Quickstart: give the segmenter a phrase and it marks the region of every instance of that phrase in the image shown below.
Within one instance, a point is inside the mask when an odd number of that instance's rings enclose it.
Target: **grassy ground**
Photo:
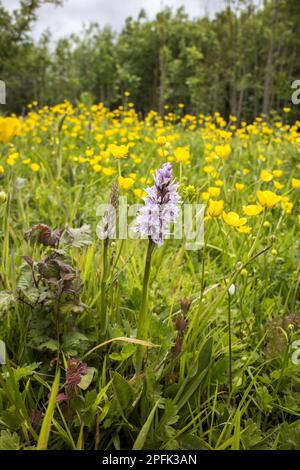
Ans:
[[[251,126],[243,122],[238,129],[234,117],[227,123],[217,113],[210,117],[184,115],[182,109],[161,119],[153,112],[141,121],[127,102],[124,109],[110,112],[101,106],[73,106],[65,103],[52,108],[32,108],[25,119],[0,119],[0,201],[1,233],[0,354],[3,358],[6,346],[6,364],[1,365],[0,386],[0,449],[44,448],[62,449],[300,449],[300,368],[296,340],[300,339],[299,232],[300,140],[297,123],[291,126],[275,115],[268,123],[258,118]],[[118,181],[119,194],[128,197],[128,204],[143,203],[144,189],[152,184],[152,171],[171,160],[183,202],[206,203],[204,247],[188,251],[183,240],[167,240],[162,247],[154,249],[149,282],[147,312],[149,332],[136,340],[142,292],[147,240],[111,240],[106,243],[98,239],[96,229],[100,217],[96,215],[97,206],[109,200],[113,181]],[[142,368],[136,366],[137,349],[143,356]]]

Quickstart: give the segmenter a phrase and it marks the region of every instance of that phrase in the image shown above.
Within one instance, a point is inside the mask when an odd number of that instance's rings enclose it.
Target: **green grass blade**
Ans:
[[[38,439],[37,448],[39,450],[45,450],[47,449],[50,432],[51,425],[54,412],[56,404],[56,398],[59,387],[60,373],[58,369],[55,377],[52,388],[48,405],[41,429]]]

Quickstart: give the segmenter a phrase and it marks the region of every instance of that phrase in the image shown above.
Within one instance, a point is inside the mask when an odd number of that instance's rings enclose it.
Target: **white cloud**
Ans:
[[[125,20],[128,16],[136,17],[143,7],[150,19],[165,6],[170,6],[175,10],[183,5],[187,13],[192,17],[198,17],[207,13],[211,15],[220,8],[224,4],[224,0],[65,0],[64,6],[55,8],[53,5],[45,5],[40,8],[37,21],[33,29],[33,35],[35,39],[39,38],[43,31],[50,29],[54,39],[67,35],[74,32],[80,32],[84,23],[87,25],[91,22],[98,22],[100,26],[111,25],[114,30],[120,31],[123,25]],[[2,0],[3,5],[11,11],[18,6],[18,0]]]

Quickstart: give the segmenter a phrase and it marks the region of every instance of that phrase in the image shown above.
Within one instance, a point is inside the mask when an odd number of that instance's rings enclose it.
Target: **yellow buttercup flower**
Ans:
[[[166,137],[161,135],[161,136],[158,137],[156,141],[157,143],[158,144],[162,146],[165,146],[167,144],[167,140]]]
[[[134,184],[134,180],[132,178],[128,178],[120,176],[118,178],[118,182],[119,186],[122,190],[126,190],[130,189],[133,185]]]
[[[190,152],[188,147],[177,147],[174,151],[174,155],[177,162],[180,163],[186,164],[190,163]]]
[[[102,166],[98,164],[96,164],[92,166],[93,170],[95,173],[99,173],[102,169]]]
[[[86,149],[85,154],[87,158],[88,156],[88,158],[94,155],[94,150],[92,149]]]
[[[210,165],[206,165],[208,166],[204,166],[203,169],[205,173],[210,174],[216,171],[214,166]]]
[[[282,203],[281,201],[281,206],[284,212],[288,214],[291,214],[292,212],[293,207],[293,203],[286,201],[288,202],[283,201]]]
[[[4,173],[4,168],[1,164],[0,167],[0,175]]]
[[[32,163],[30,166],[31,170],[35,172],[38,172],[40,169],[40,165],[36,163]]]
[[[19,135],[21,130],[22,125],[20,121],[16,118],[12,117],[8,117],[6,118],[0,117],[0,142],[7,142],[12,139],[15,135]]]
[[[263,207],[260,205],[250,205],[246,206],[243,206],[243,211],[245,215],[250,216],[256,216],[260,214],[263,210]]]
[[[142,189],[140,188],[135,188],[134,190],[133,188],[133,192],[137,197],[141,198],[145,197],[147,193]]]
[[[231,153],[231,148],[229,144],[224,144],[226,145],[217,145],[215,148],[215,152],[219,158],[220,158],[223,160],[227,159]]]
[[[120,145],[110,144],[108,147],[108,152],[112,154],[114,158],[118,159],[125,158],[128,154],[128,146],[126,145]]]
[[[275,193],[271,191],[257,191],[256,195],[259,202],[262,207],[271,208],[273,208],[276,204],[280,202],[281,198],[281,196],[279,196]]]
[[[8,160],[7,158],[6,163],[10,166],[11,166],[15,165],[16,161],[14,158],[10,157],[8,157]]]
[[[215,198],[219,196],[220,194],[220,188],[218,187],[209,187],[208,190],[209,196],[213,198]]]
[[[208,201],[210,197],[210,194],[207,192],[203,192],[202,191],[201,196],[204,201]]]
[[[224,207],[224,201],[222,200],[210,200],[209,203],[208,211],[208,215],[213,218],[216,218],[222,215]]]
[[[102,173],[106,176],[110,176],[114,174],[115,172],[115,170],[113,168],[109,167],[103,167],[102,169]]]
[[[273,177],[273,174],[271,173],[267,170],[262,170],[260,174],[260,177],[261,181],[265,182],[269,182],[272,181]]]
[[[245,184],[241,183],[237,183],[236,182],[235,187],[237,191],[241,191],[245,188]]]
[[[274,180],[273,183],[275,188],[279,190],[283,189],[284,188],[284,184],[283,184],[278,181]]]
[[[237,227],[236,230],[241,233],[248,234],[250,234],[252,230],[252,228],[248,226],[244,225],[244,226]]]
[[[281,170],[275,170],[274,169],[273,174],[276,178],[280,178],[283,174],[283,171]]]
[[[223,219],[226,224],[230,226],[236,227],[240,227],[246,224],[247,223],[247,219],[243,217],[241,219],[237,213],[230,211],[232,212],[225,213],[227,212],[223,212]]]
[[[300,179],[293,178],[292,181],[292,187],[295,188],[299,188],[300,186]]]

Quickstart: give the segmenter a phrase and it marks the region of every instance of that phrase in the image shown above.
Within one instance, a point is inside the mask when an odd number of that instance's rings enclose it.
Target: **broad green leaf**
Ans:
[[[118,372],[114,371],[112,374],[113,380],[113,387],[115,391],[117,398],[121,408],[124,413],[128,410],[134,401],[135,394],[133,389],[126,379],[121,376]]]
[[[96,370],[94,367],[88,367],[87,370],[87,374],[83,375],[79,384],[78,385],[82,390],[86,390],[88,388],[92,381]]]

